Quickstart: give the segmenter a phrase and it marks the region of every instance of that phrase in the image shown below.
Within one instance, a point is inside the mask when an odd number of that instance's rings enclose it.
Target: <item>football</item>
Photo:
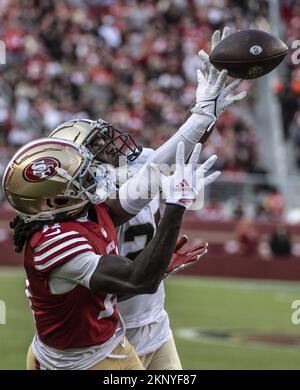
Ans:
[[[209,57],[210,62],[219,70],[227,69],[230,77],[246,79],[254,79],[262,76],[270,72],[280,64],[288,53],[288,48],[285,43],[278,38],[266,32],[259,30],[250,29],[238,31],[232,34],[220,42],[212,51]]]

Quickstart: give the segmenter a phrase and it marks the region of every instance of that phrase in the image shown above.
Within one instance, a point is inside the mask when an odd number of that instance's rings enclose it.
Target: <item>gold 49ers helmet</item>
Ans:
[[[74,119],[60,125],[50,133],[49,137],[59,138],[71,141],[79,145],[83,145],[91,150],[94,141],[98,138],[100,138],[105,141],[104,146],[97,151],[94,155],[96,159],[109,145],[113,144],[113,145],[120,155],[126,156],[128,161],[131,162],[135,160],[142,152],[142,147],[137,145],[129,134],[124,132],[124,133],[117,129],[107,122],[101,119],[95,121],[88,119]]]
[[[76,145],[69,141],[50,138],[41,138],[25,145],[16,153],[6,168],[3,179],[3,188],[8,201],[17,212],[24,218],[25,222],[30,222],[34,220],[45,220],[54,219],[56,214],[61,213],[70,216],[76,215],[81,212],[87,203],[100,203],[106,200],[107,196],[115,189],[105,168],[99,177],[99,163],[97,167],[99,180],[96,179],[93,169],[93,154],[82,145]],[[96,187],[100,185],[104,191],[95,193]]]

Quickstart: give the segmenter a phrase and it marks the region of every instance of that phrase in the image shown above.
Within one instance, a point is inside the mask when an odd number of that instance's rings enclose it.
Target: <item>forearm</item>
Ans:
[[[164,275],[174,252],[185,208],[174,205],[167,205],[163,216],[154,237],[142,252],[135,258],[132,269],[132,283],[137,285],[141,284],[146,284],[145,287],[153,292],[156,290]]]
[[[202,144],[204,144],[207,140],[212,132],[216,121],[212,118],[212,122],[209,126],[206,131],[202,130],[198,142]],[[184,120],[185,122],[193,115],[194,115],[191,111],[194,106],[195,106],[196,102],[196,101],[197,100],[193,101],[189,108],[185,118]],[[201,115],[200,113],[199,115]]]
[[[127,212],[132,215],[138,214],[152,199],[156,193],[150,185],[150,171],[149,167],[151,163],[160,164],[166,164],[170,166],[175,163],[176,150],[179,142],[184,142],[185,148],[185,159],[187,159],[191,153],[194,147],[205,135],[214,124],[212,117],[204,114],[192,114],[174,135],[164,144],[152,153],[138,174],[133,177],[120,187],[119,193],[120,203],[121,207]],[[139,197],[132,198],[131,196],[133,188],[140,188]],[[148,195],[151,188],[151,196]]]
[[[179,142],[184,142],[185,146],[185,159],[187,159],[191,153],[194,147],[203,137],[209,128],[213,126],[214,122],[213,117],[203,114],[192,114],[173,136],[166,142],[155,151],[148,159],[145,164],[149,165],[151,163],[162,164],[166,164],[171,165],[175,163],[175,157],[177,146]]]
[[[149,294],[155,292],[171,260],[175,247],[182,219],[184,212],[184,208],[174,205],[169,205],[166,209],[156,234],[144,250],[137,256],[133,262],[127,258],[116,255],[103,255],[100,260],[98,266],[90,280],[89,285],[92,290],[99,293],[106,294],[112,293],[124,295]]]

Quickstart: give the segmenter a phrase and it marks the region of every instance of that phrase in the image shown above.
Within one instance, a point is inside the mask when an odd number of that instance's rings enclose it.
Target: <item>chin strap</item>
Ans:
[[[83,207],[90,202],[88,201],[90,200],[85,200],[73,206],[70,206],[64,207],[51,211],[47,211],[41,212],[33,216],[29,216],[25,214],[19,213],[19,214],[23,219],[25,224],[29,223],[33,221],[42,220],[40,221],[47,220],[51,220],[55,219],[56,214],[58,214],[64,212],[75,211],[73,210],[79,209]]]

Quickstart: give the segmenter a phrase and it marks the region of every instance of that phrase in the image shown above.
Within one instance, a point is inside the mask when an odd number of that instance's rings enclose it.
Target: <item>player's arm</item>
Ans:
[[[131,219],[141,211],[153,198],[157,193],[151,185],[151,166],[152,162],[148,163],[147,161],[136,175],[121,186],[116,197],[112,199],[110,198],[106,200],[106,203],[109,208],[109,214],[116,227]],[[217,156],[213,155],[204,162],[201,166],[204,174],[205,175],[217,160]],[[217,171],[205,177],[204,182],[204,187],[215,181],[219,176],[221,172]],[[203,145],[195,143],[198,147],[199,155]],[[184,161],[186,161],[186,153],[184,153]],[[154,156],[157,151],[153,152]],[[138,197],[136,196],[137,192],[138,189]],[[183,143],[185,150],[185,144]]]
[[[197,73],[198,83],[196,94],[196,103],[192,110],[192,114],[174,135],[165,143],[150,155],[139,174],[132,178],[120,187],[119,194],[117,199],[109,200],[107,203],[110,208],[110,214],[116,226],[120,225],[130,219],[144,208],[151,200],[148,195],[149,180],[148,179],[148,168],[151,163],[172,165],[175,161],[175,155],[177,146],[179,142],[183,142],[185,146],[185,161],[189,157],[194,147],[200,140],[204,141],[208,138],[219,115],[230,105],[236,101],[240,100],[246,96],[247,92],[244,91],[234,96],[231,95],[241,80],[236,80],[226,87],[227,75],[227,71],[220,72],[206,61],[204,60],[205,56],[202,51],[201,58],[207,71],[203,72],[199,69]],[[130,194],[130,189],[139,187],[141,190],[141,195],[139,198],[131,199]],[[216,31],[212,38],[212,49],[221,41],[220,31]],[[212,156],[206,162],[204,172],[210,168],[216,161],[216,156]],[[228,28],[225,28],[221,39],[226,38],[230,32]],[[206,182],[207,185],[216,179],[212,176]]]
[[[99,255],[94,252],[91,247],[80,254],[80,246],[76,245],[74,249],[76,255],[60,266],[56,267],[51,271],[49,279],[50,290],[54,294],[60,294],[71,290],[77,284],[81,285],[96,292],[103,294],[115,294],[123,296],[130,296],[147,293],[154,293],[165,274],[167,269],[176,245],[176,241],[180,228],[182,217],[185,210],[185,206],[177,204],[168,204],[158,229],[157,233],[147,246],[136,258],[134,262],[125,257],[114,255]],[[67,239],[67,242],[62,244],[67,245],[66,250],[70,252],[71,241]],[[44,265],[54,263],[52,259]],[[84,240],[83,236],[79,239]]]
[[[106,255],[100,256],[94,253],[86,237],[72,238],[80,234],[75,231],[59,234],[59,238],[51,238],[50,242],[39,245],[35,250],[36,254],[35,263],[39,270],[46,272],[53,271],[50,280],[54,293],[59,293],[71,283],[71,288],[76,284],[80,284],[99,293],[132,294],[151,293],[155,291],[164,275],[173,254],[182,219],[185,209],[190,207],[197,199],[197,194],[203,190],[203,180],[197,180],[201,172],[201,168],[197,168],[196,164],[200,151],[198,145],[192,154],[189,165],[184,166],[184,146],[182,143],[178,145],[176,169],[174,175],[166,176],[159,172],[156,166],[152,167],[156,179],[165,195],[167,205],[156,235],[143,251],[136,258],[134,263],[125,257],[114,255]],[[58,248],[51,248],[59,242],[59,255]],[[63,242],[56,240],[66,238]],[[182,186],[183,180],[186,185]]]
[[[133,262],[127,258],[115,255],[105,255],[100,258],[99,263],[95,271],[90,280],[90,288],[100,293],[133,294],[154,293],[163,277],[173,254],[175,247],[185,209],[183,206],[173,205],[171,204],[166,206],[164,214],[154,237],[146,247],[136,258]]]
[[[220,72],[210,64],[208,55],[203,50],[199,54],[202,62],[203,70],[197,69],[197,79],[198,83],[196,93],[196,101],[194,106],[191,110],[192,114],[172,137],[152,154],[148,159],[146,164],[153,162],[157,164],[167,164],[172,165],[175,161],[176,148],[179,142],[184,142],[185,146],[185,159],[189,157],[196,143],[205,141],[211,133],[214,125],[219,116],[233,103],[242,99],[246,96],[247,92],[245,91],[233,96],[232,94],[241,81],[239,78],[226,86],[227,80],[227,70]],[[220,31],[216,31],[212,37],[212,50],[224,39],[230,34],[230,29],[225,27],[221,38]]]
[[[59,245],[66,245],[66,251],[61,255],[64,257],[61,265],[53,264],[53,259],[47,259],[43,267],[51,266],[49,281],[50,289],[53,294],[60,294],[71,290],[77,284],[81,285],[96,292],[103,294],[116,294],[119,296],[125,297],[146,293],[154,293],[167,270],[175,248],[183,214],[185,210],[185,206],[174,204],[168,204],[156,235],[143,251],[133,261],[125,257],[114,255],[100,255],[95,253],[91,246],[85,244],[85,248],[77,244],[77,241],[87,242],[84,237],[77,237],[74,241],[73,236],[67,239]],[[69,258],[67,253],[74,253],[73,257]],[[40,271],[50,271],[44,268]],[[51,247],[50,252],[56,249]]]
[[[119,226],[132,218],[140,212],[153,198],[153,196],[157,194],[151,185],[151,164],[145,164],[141,169],[138,174],[133,177],[120,187],[116,198],[112,199],[107,199],[106,203],[109,208],[110,217],[116,226]],[[204,174],[213,166],[217,159],[217,156],[213,155],[204,162],[201,167]],[[221,172],[216,171],[204,178],[204,187],[215,181],[219,176]],[[139,197],[132,197],[132,195],[136,196],[135,188],[139,190]],[[200,155],[202,145],[196,143]],[[184,155],[184,161],[187,159]]]
[[[155,292],[166,271],[176,246],[176,242],[179,232],[183,215],[186,208],[189,208],[197,198],[197,194],[203,189],[203,182],[196,179],[198,173],[201,168],[197,168],[196,162],[198,161],[200,150],[200,145],[196,146],[191,156],[189,165],[184,166],[184,144],[180,143],[177,148],[176,161],[176,169],[174,175],[166,176],[159,172],[157,167],[152,167],[159,176],[161,188],[166,197],[166,209],[159,225],[155,236],[141,253],[137,256],[133,262],[126,258],[115,255],[106,255],[102,256],[96,269],[90,280],[90,288],[95,291],[103,293],[130,294],[152,293]],[[187,186],[181,186],[184,181]]]

